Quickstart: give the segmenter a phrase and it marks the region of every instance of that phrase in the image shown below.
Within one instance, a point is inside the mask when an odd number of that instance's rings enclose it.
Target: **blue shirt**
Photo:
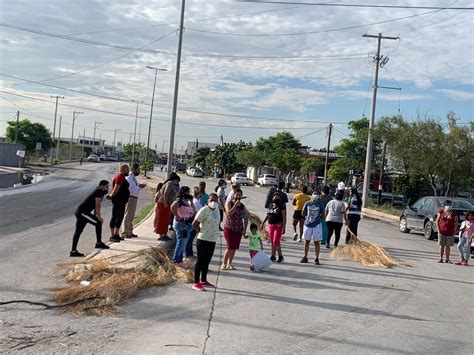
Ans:
[[[207,193],[203,193],[201,196],[200,201],[202,206],[205,206],[209,198],[208,194]]]
[[[304,223],[306,227],[312,228],[316,227],[321,221],[320,215],[324,210],[324,205],[319,201],[315,203],[313,201],[309,201],[305,203],[303,210],[303,214],[306,214]]]

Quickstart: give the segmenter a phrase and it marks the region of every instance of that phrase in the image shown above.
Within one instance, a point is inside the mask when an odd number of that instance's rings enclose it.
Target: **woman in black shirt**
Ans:
[[[278,263],[284,262],[284,258],[282,254],[280,241],[282,236],[285,232],[286,220],[286,209],[285,204],[281,203],[281,198],[279,194],[275,194],[272,199],[272,202],[267,211],[267,215],[264,220],[262,224],[262,229],[268,220],[268,232],[272,247],[272,251],[270,259],[274,262],[276,259],[276,254],[278,251]]]

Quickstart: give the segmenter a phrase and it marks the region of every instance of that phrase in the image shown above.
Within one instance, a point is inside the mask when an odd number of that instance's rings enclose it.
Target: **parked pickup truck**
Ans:
[[[392,199],[393,201],[393,206],[404,207],[407,205],[407,200],[405,196],[397,194],[393,194],[389,192],[382,192],[381,199],[381,204],[388,205],[392,205]],[[370,197],[374,203],[378,202],[379,191],[370,191],[369,193]],[[363,190],[362,189],[362,184],[361,184],[356,188],[358,188],[358,192],[362,195]]]

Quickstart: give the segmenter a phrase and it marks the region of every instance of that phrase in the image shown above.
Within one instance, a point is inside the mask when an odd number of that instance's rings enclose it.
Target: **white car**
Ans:
[[[99,162],[100,160],[100,159],[97,155],[93,154],[91,154],[87,159],[88,161],[93,162]]]
[[[258,185],[263,186],[278,186],[278,180],[275,175],[271,174],[264,174],[259,176],[257,181]]]
[[[204,177],[204,173],[199,169],[197,168],[193,168],[191,171],[191,172],[190,176],[193,177]]]
[[[231,178],[231,184],[238,183],[242,185],[247,185],[249,184],[249,180],[246,175],[247,174],[241,173],[235,173]]]

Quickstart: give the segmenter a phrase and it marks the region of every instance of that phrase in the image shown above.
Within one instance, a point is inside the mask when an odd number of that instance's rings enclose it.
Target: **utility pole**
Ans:
[[[81,158],[84,158],[84,152],[85,136],[85,128],[83,128],[83,132],[82,147],[81,154]]]
[[[157,76],[157,72],[160,71],[166,71],[166,69],[152,67],[150,66],[145,67],[149,69],[155,70],[154,82],[152,96],[150,115],[148,133],[147,143],[145,155],[144,174],[146,178],[149,150],[150,141],[151,135],[151,127],[152,123],[153,109],[155,93]]]
[[[72,147],[73,143],[74,129],[75,121],[79,114],[83,114],[83,112],[73,111],[72,129],[71,133],[71,137],[69,153],[69,161],[72,161]]]
[[[370,189],[370,180],[371,170],[372,152],[373,138],[372,136],[375,123],[376,102],[377,96],[378,82],[378,78],[379,68],[381,64],[381,60],[380,52],[382,39],[397,40],[400,38],[398,37],[392,37],[384,36],[380,33],[377,35],[371,35],[365,34],[361,37],[373,38],[377,38],[377,52],[374,58],[374,73],[373,90],[372,97],[370,118],[368,135],[366,157],[364,177],[363,187],[362,202],[362,207],[367,207],[367,203]],[[383,63],[386,64],[385,60]]]
[[[382,204],[381,203],[383,187],[384,166],[385,161],[386,149],[386,144],[384,141],[383,148],[382,156],[381,169],[379,181],[378,192],[378,205]]]
[[[134,129],[133,137],[132,156],[131,163],[133,166],[134,162],[135,152],[136,139],[136,135],[138,116],[138,109],[139,103],[144,103],[143,101],[133,100],[130,101],[135,102],[136,102],[136,115]],[[140,121],[140,134],[141,132],[141,119]],[[139,139],[140,141],[140,138]]]
[[[60,145],[61,131],[62,119],[62,115],[60,115],[59,126],[58,136],[57,141],[56,158],[55,160],[58,161],[59,157]]]
[[[184,26],[185,0],[182,0],[181,12],[179,32],[178,48],[177,55],[176,71],[175,82],[174,94],[173,105],[172,117],[170,129],[170,137],[168,157],[167,166],[167,176],[169,177],[172,171],[173,159],[173,153],[175,133],[177,110],[179,87],[180,70],[181,60],[182,42],[183,38]]]
[[[64,99],[64,97],[62,96],[57,96],[59,95],[54,96],[50,95],[51,98],[55,98],[55,110],[53,128],[53,135],[52,140],[54,143],[55,137],[57,115],[58,101],[59,98]],[[50,163],[53,164],[53,149],[51,149],[50,156]]]
[[[15,144],[18,144],[18,140],[19,126],[19,122],[20,112],[18,109],[17,113],[16,122],[15,139]]]
[[[99,125],[104,123],[96,121],[94,123],[94,131],[93,136],[92,149],[91,154],[95,152],[93,151],[95,150],[96,153],[97,151],[98,150],[93,148],[97,148],[94,146],[96,146],[95,144],[96,130],[98,126]]]
[[[114,129],[114,134],[113,147],[114,155],[116,152],[116,135],[118,131],[121,131],[121,129]]]
[[[324,175],[324,184],[326,187],[327,183],[328,163],[329,159],[330,145],[331,141],[332,129],[332,123],[330,123],[328,129],[328,138],[326,150],[325,164]]]
[[[223,146],[224,142],[223,135],[221,135],[220,138],[220,145]]]

